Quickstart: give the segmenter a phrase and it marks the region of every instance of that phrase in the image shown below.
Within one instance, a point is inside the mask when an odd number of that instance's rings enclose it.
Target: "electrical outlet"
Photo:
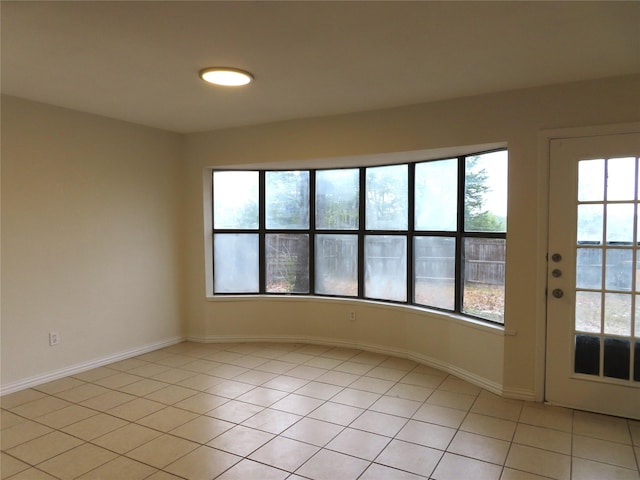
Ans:
[[[349,319],[351,322],[355,322],[356,320],[356,312],[354,311],[350,311],[349,314]]]
[[[50,332],[49,335],[49,342],[50,346],[54,346],[58,345],[60,341],[60,337],[58,333],[56,332]]]

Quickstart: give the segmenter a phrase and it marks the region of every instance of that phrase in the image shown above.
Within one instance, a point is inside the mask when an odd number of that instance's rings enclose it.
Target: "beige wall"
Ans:
[[[181,155],[183,138],[178,135],[10,97],[2,97],[2,267],[1,350],[3,387],[96,360],[182,337],[180,274]],[[62,342],[53,348],[48,345],[48,331],[58,331]]]
[[[546,240],[546,157],[539,147],[540,132],[547,129],[614,124],[639,120],[640,77],[634,76],[502,93],[400,108],[187,135],[186,216],[187,319],[189,336],[200,339],[274,337],[289,335],[293,338],[341,339],[352,344],[384,346],[419,357],[437,360],[485,383],[502,385],[506,395],[540,399],[544,333],[544,292]],[[218,301],[205,299],[205,275],[202,190],[203,170],[212,166],[249,165],[274,163],[294,167],[302,164],[335,165],[331,158],[492,143],[507,142],[510,151],[508,259],[505,316],[506,328],[512,335],[496,335],[494,331],[446,321],[435,315],[414,310],[383,309],[361,304],[356,324],[348,322],[346,305],[320,301]]]

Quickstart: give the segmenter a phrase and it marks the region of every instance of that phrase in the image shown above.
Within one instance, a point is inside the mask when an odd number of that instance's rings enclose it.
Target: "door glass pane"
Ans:
[[[358,229],[359,225],[359,169],[342,169],[340,170],[320,170],[316,172],[316,228],[321,229]]]
[[[602,289],[602,250],[594,248],[581,248],[577,250],[576,279],[576,287],[587,289]]]
[[[607,230],[606,239],[608,244],[632,244],[634,239],[634,204],[608,204],[606,209],[607,215]]]
[[[629,380],[630,374],[630,341],[621,339],[611,338],[605,338],[604,343],[604,352],[603,375],[607,377]]]
[[[586,335],[576,335],[575,340],[575,361],[574,372],[579,373],[593,375],[599,375],[600,359],[600,338],[598,337]]]
[[[601,300],[602,296],[600,292],[594,292],[576,291],[575,330],[580,332],[601,333]]]
[[[258,181],[259,177],[258,172],[244,171],[218,171],[213,173],[213,213],[214,229],[258,229]]]
[[[408,166],[405,164],[370,168],[366,168],[366,230],[406,230],[408,222]]]
[[[605,333],[619,335],[630,335],[631,317],[631,295],[627,294],[605,293],[604,328]]]
[[[407,267],[406,257],[407,241],[405,236],[395,236],[376,235],[376,236],[365,236],[365,297],[401,301],[407,301],[406,283]]]
[[[215,234],[214,239],[214,293],[254,293],[259,291],[258,234]]]
[[[436,231],[453,231],[457,230],[458,174],[458,159],[449,159],[415,164],[415,229],[423,231],[427,230]]]
[[[414,242],[414,294],[416,303],[450,310],[454,310],[455,288],[455,238],[439,237],[415,237]]]
[[[499,151],[465,157],[464,228],[466,232],[506,232],[507,198],[508,151]]]
[[[579,176],[578,177],[578,200],[582,202],[587,201],[604,201],[605,176],[604,159],[597,160],[584,160],[579,162],[578,167]]]
[[[603,241],[603,205],[587,204],[585,205],[579,205],[577,214],[578,218],[577,225],[577,244],[581,245],[588,244],[601,245]]]
[[[309,237],[305,234],[268,234],[266,238],[266,291],[272,293],[309,293]]]
[[[503,323],[504,299],[506,241],[502,239],[472,238],[465,238],[464,243],[464,267],[463,302],[463,312],[493,321]]]
[[[309,229],[309,171],[267,171],[266,176],[266,229]]]
[[[633,264],[632,257],[633,253],[631,249],[608,249],[606,252],[605,288],[611,290],[618,290],[631,291],[632,286]]]
[[[357,268],[358,252],[358,240],[356,235],[345,235],[317,234],[315,248],[315,287],[316,293],[330,295],[357,296],[358,292]]]
[[[635,197],[635,181],[636,177],[635,166],[635,158],[616,158],[607,160],[607,200],[611,201],[620,200],[633,200]]]

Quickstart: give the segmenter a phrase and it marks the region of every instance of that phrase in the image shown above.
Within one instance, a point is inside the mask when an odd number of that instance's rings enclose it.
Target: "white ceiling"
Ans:
[[[190,132],[399,106],[506,90],[612,76],[640,73],[640,1],[541,2],[331,1],[139,1],[99,1],[1,1],[1,88],[3,93],[178,132]],[[197,77],[198,70],[211,66],[230,66],[247,69],[255,75],[255,83],[238,90],[207,85]]]

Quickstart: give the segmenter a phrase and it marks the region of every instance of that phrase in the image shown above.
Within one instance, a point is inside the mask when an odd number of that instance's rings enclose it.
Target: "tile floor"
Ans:
[[[433,479],[438,480],[613,480],[640,479],[640,422],[501,398],[446,373],[405,359],[351,349],[299,344],[207,344],[183,343],[1,397],[1,480],[81,479],[148,480],[192,479],[197,480],[303,480]]]

